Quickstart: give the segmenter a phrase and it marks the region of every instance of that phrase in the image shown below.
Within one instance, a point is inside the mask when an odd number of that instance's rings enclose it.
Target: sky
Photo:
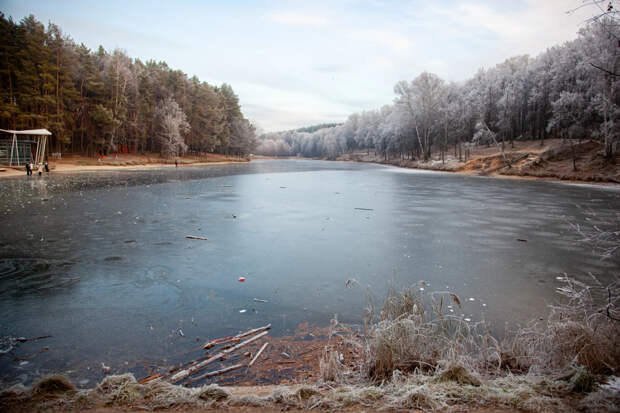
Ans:
[[[18,21],[31,13],[42,23],[54,23],[77,42],[96,50],[100,44],[109,51],[119,48],[135,59],[166,61],[169,66],[213,84],[229,83],[239,97],[244,115],[265,131],[276,131],[323,123],[344,121],[351,113],[378,108],[393,101],[393,88],[398,80],[411,80],[424,71],[432,72],[449,81],[460,81],[469,78],[481,67],[491,67],[512,56],[523,54],[535,56],[549,47],[574,39],[579,29],[595,11],[587,7],[566,13],[582,4],[582,0],[442,0],[426,1],[408,0],[257,1],[225,0],[125,1],[0,0],[0,11]]]

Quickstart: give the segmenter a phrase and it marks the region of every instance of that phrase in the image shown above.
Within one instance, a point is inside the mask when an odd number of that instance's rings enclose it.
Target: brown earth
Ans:
[[[550,180],[564,180],[597,183],[620,184],[620,153],[609,159],[603,156],[603,144],[593,140],[572,141],[557,139],[550,139],[543,142],[539,141],[515,141],[513,145],[505,143],[503,156],[498,145],[470,147],[468,159],[464,161],[464,149],[463,147],[461,160],[455,155],[452,147],[442,162],[439,153],[433,153],[430,160],[426,162],[400,158],[384,158],[371,152],[359,151],[340,156],[337,160],[381,163],[409,168],[433,170],[473,175],[531,178]],[[573,167],[573,155],[576,159]]]
[[[238,363],[247,364],[259,350],[265,342],[269,343],[254,364],[250,367],[235,370],[196,382],[188,383],[194,386],[216,383],[220,385],[235,386],[262,386],[279,385],[290,385],[304,383],[316,383],[320,377],[319,361],[323,352],[327,350],[336,351],[343,356],[343,361],[351,370],[356,370],[356,359],[357,355],[354,348],[346,341],[342,335],[335,335],[330,338],[329,328],[320,328],[310,327],[307,323],[303,323],[298,326],[293,335],[277,337],[267,336],[246,346],[236,355],[224,358],[219,362],[213,364],[211,370],[218,370]],[[197,353],[193,357],[189,357],[186,364],[172,367],[170,371],[174,373],[182,368],[188,368],[193,362]],[[152,369],[149,373],[152,377],[158,374],[167,374],[165,370]],[[218,347],[209,351],[205,357],[219,352]],[[351,331],[347,334],[357,334]],[[204,353],[200,346],[199,351]]]

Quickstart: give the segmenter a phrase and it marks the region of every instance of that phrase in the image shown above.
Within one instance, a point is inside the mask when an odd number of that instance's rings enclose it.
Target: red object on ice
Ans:
[[[239,277],[238,281],[241,282],[243,282],[247,279],[244,277]]]

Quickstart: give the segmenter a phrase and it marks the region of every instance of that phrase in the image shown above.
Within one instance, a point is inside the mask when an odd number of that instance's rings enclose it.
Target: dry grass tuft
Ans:
[[[593,391],[596,384],[596,381],[593,375],[582,369],[577,369],[573,375],[570,383],[572,392],[579,393],[589,393]]]
[[[280,387],[275,389],[267,398],[266,400],[277,405],[287,408],[292,408],[300,406],[300,396],[296,392],[284,387]]]
[[[613,377],[610,383],[601,385],[596,391],[589,394],[579,403],[582,410],[594,413],[603,412],[620,412],[620,377]]]
[[[321,377],[324,382],[344,382],[344,371],[345,367],[339,360],[339,356],[337,351],[329,349],[328,351],[326,347],[323,352],[322,356],[319,362],[319,365]]]
[[[231,395],[228,391],[216,384],[212,384],[207,386],[200,388],[199,398],[206,401],[220,401],[229,399]]]
[[[447,292],[438,292],[430,295],[431,302],[425,302],[408,289],[399,292],[391,289],[381,311],[381,320],[367,329],[366,338],[369,349],[366,360],[366,372],[368,377],[376,381],[389,380],[396,370],[407,373],[430,371],[434,373],[442,363],[454,363],[470,366],[499,364],[500,357],[499,344],[489,334],[479,331],[481,325],[471,324],[460,318],[443,314],[443,307],[449,299],[458,306],[461,302],[455,294]]]
[[[227,404],[228,406],[239,407],[243,407],[247,406],[252,407],[265,407],[270,403],[264,398],[258,396],[254,394],[242,394],[240,395],[232,395]]]
[[[320,376],[323,382],[333,382],[342,383],[346,382],[350,372],[349,372],[347,368],[341,361],[341,355],[332,343],[334,335],[344,332],[346,333],[350,333],[350,331],[338,323],[337,319],[333,319],[331,322],[328,335],[328,341],[322,352],[319,362]],[[356,339],[350,338],[350,334],[347,334],[349,342],[355,345],[360,345]],[[355,377],[354,380],[358,381],[360,377]]]
[[[181,386],[177,386],[164,381],[154,381],[144,385],[140,385],[142,393],[142,399],[139,403],[148,405],[152,409],[163,409],[172,408],[178,406],[185,406],[200,405],[200,393],[203,388],[188,388]]]
[[[317,387],[304,385],[297,389],[296,393],[297,397],[301,400],[307,400],[314,396],[320,395],[320,391],[316,388]]]
[[[620,324],[617,313],[620,303],[620,283],[617,281],[606,287],[600,285],[590,286],[565,276],[563,286],[557,291],[566,298],[563,304],[552,306],[549,317],[544,323],[534,324],[517,332],[515,336],[505,341],[505,349],[516,361],[519,368],[543,372],[558,371],[571,366],[582,366],[591,373],[608,375],[620,373],[620,332]]]
[[[61,396],[68,392],[75,393],[77,389],[66,376],[55,374],[56,375],[51,375],[42,379],[36,383],[32,390],[32,395],[38,397],[44,398],[48,397],[52,398]]]
[[[462,365],[455,364],[451,364],[444,369],[439,372],[437,376],[437,381],[442,382],[455,382],[460,384],[476,386],[481,386],[481,381],[475,373],[471,372]]]
[[[403,395],[393,398],[390,404],[391,407],[396,408],[412,409],[431,410],[435,410],[444,407],[444,403],[437,399],[427,387],[423,386],[420,386],[406,391]]]
[[[25,400],[29,398],[30,394],[29,390],[21,384],[17,384],[1,391],[0,392],[0,410],[5,411],[10,411],[9,408],[20,404]]]
[[[105,404],[109,405],[128,406],[133,405],[143,397],[143,386],[138,383],[133,375],[134,374],[125,374],[121,375],[117,375],[107,376],[96,388],[105,399]]]

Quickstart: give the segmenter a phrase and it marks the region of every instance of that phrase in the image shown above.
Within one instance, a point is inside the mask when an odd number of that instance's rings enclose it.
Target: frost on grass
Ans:
[[[477,374],[469,370],[463,366],[456,364],[451,364],[444,369],[438,372],[437,380],[441,382],[455,382],[461,384],[476,386],[481,386],[481,380],[477,376]]]
[[[68,392],[75,393],[77,389],[66,376],[56,374],[44,378],[37,382],[32,391],[33,396],[44,397],[58,397]]]
[[[176,386],[162,380],[141,384],[130,374],[107,377],[92,390],[77,390],[66,378],[55,376],[44,379],[31,389],[15,386],[0,393],[0,411],[69,410],[79,411],[96,406],[112,406],[153,410],[188,407],[203,408],[234,406],[250,406],[282,410],[297,409],[333,410],[358,406],[372,410],[389,409],[413,409],[430,411],[477,407],[506,408],[532,412],[617,411],[620,405],[619,350],[615,344],[620,342],[618,323],[615,319],[618,302],[618,283],[608,287],[590,287],[567,279],[562,291],[566,299],[562,304],[554,306],[547,322],[520,330],[500,343],[487,333],[483,325],[472,324],[444,314],[442,309],[446,301],[459,306],[460,300],[451,293],[430,293],[431,303],[425,303],[411,291],[391,291],[376,321],[372,321],[374,310],[370,309],[363,334],[353,334],[351,329],[334,321],[330,327],[329,339],[320,363],[322,382],[315,385],[280,386],[265,397],[250,393],[233,395],[224,388],[214,385],[191,388]],[[345,360],[339,342],[356,351],[356,358]],[[595,296],[597,291],[608,294],[606,306],[601,308]]]
[[[591,374],[605,375],[616,374],[620,371],[620,321],[618,313],[620,306],[620,282],[617,281],[608,286],[596,285],[590,286],[575,280],[564,278],[564,286],[557,290],[564,298],[564,303],[552,306],[547,320],[542,323],[535,323],[516,332],[514,336],[505,342],[505,352],[511,354],[519,367],[526,370],[544,372],[558,371],[569,367],[580,366]]]
[[[216,384],[212,384],[207,386],[202,387],[199,395],[200,399],[207,401],[220,401],[224,400],[229,399],[231,395],[228,391]]]

